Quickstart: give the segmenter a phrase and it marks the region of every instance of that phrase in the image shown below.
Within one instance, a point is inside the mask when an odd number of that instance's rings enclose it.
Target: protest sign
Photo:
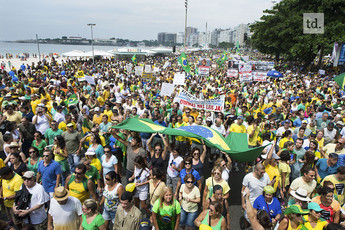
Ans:
[[[238,77],[238,70],[236,69],[228,69],[227,73],[227,77]]]
[[[159,72],[160,70],[160,68],[158,67],[154,67],[153,72]]]
[[[212,64],[211,68],[212,67],[214,69],[218,68],[217,67],[217,65],[216,64]]]
[[[168,61],[166,61],[163,67],[163,69],[165,69],[171,65],[172,64]]]
[[[171,96],[173,94],[174,90],[174,85],[172,84],[163,82],[162,85],[160,93],[161,96]]]
[[[77,74],[77,78],[84,78],[85,76],[83,71],[81,70],[82,71],[78,71]]]
[[[242,56],[243,60],[247,62],[248,60],[249,62],[249,56],[243,56],[243,58]]]
[[[143,82],[147,82],[151,80],[152,76],[152,73],[148,73],[144,72],[142,75]]]
[[[239,76],[240,82],[251,82],[252,80],[252,74],[250,73],[240,73]]]
[[[198,67],[199,73],[199,75],[202,76],[208,76],[210,72],[210,67],[208,66],[200,66]]]
[[[181,106],[187,106],[192,108],[203,109],[211,111],[219,112],[223,112],[224,109],[224,105],[225,95],[221,95],[220,97],[215,99],[205,100],[196,99],[193,95],[189,94],[186,90],[182,89],[177,97],[174,98],[174,102],[178,102]]]
[[[132,71],[132,65],[130,64],[126,64],[126,69],[128,73],[131,73]]]
[[[199,61],[198,65],[201,66],[210,66],[211,64],[211,59],[209,58],[200,58]]]
[[[175,73],[173,81],[174,86],[175,85],[185,85],[185,77],[186,77],[185,73]]]
[[[325,70],[320,69],[319,72],[320,75],[325,75]]]
[[[143,66],[136,66],[135,69],[135,75],[140,76],[142,75],[143,71]]]
[[[147,73],[151,73],[152,71],[151,65],[145,65],[145,72]]]
[[[263,72],[254,72],[253,75],[253,81],[267,81],[267,73]]]
[[[252,68],[251,64],[240,64],[239,67],[239,73],[250,73],[252,72]]]

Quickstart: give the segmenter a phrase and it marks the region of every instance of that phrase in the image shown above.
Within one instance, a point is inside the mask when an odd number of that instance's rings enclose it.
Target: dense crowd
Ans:
[[[1,229],[55,229],[59,230],[82,229],[154,229],[158,230],[199,229],[230,230],[230,189],[234,189],[242,196],[243,219],[231,221],[241,222],[241,229],[343,229],[345,217],[345,127],[345,93],[332,79],[335,72],[327,70],[326,75],[287,70],[288,65],[281,69],[284,73],[284,79],[270,78],[265,82],[241,82],[237,77],[227,77],[227,62],[217,66],[213,51],[188,54],[193,74],[188,74],[184,86],[177,86],[172,96],[161,96],[160,91],[163,82],[172,83],[175,73],[182,70],[175,56],[163,57],[147,57],[134,64],[129,60],[102,59],[93,64],[92,60],[69,60],[60,64],[53,60],[12,69],[14,77],[4,68],[0,70],[1,86],[0,142],[1,209],[7,216],[7,220],[0,222]],[[231,159],[231,155],[208,146],[202,141],[180,136],[171,136],[158,133],[142,133],[117,129],[116,125],[132,117],[146,118],[161,126],[174,128],[196,125],[210,127],[226,137],[232,132],[248,134],[248,148],[266,146],[255,162],[238,162]],[[213,99],[225,94],[224,112],[215,112],[182,106],[173,99],[182,88],[200,100]],[[134,74],[134,65],[150,65],[160,69],[150,81]],[[211,71],[207,77],[194,74],[195,67],[203,57],[211,59]],[[246,171],[241,188],[229,188],[229,181]],[[77,77],[79,71],[88,76],[93,76],[95,85]],[[250,60],[267,60],[258,54],[251,54]]]

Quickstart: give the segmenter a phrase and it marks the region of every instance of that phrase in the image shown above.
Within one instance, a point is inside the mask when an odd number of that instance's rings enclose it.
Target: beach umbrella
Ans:
[[[276,78],[280,78],[283,77],[283,74],[275,70],[272,70],[268,72],[267,75],[267,76]]]
[[[61,75],[64,76],[65,75],[65,71],[63,71],[65,70],[61,71]]]

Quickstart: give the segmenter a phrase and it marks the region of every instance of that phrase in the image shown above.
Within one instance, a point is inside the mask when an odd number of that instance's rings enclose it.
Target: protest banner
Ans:
[[[225,95],[222,95],[217,98],[208,100],[204,100],[196,99],[193,95],[189,94],[186,90],[182,89],[179,93],[177,97],[174,98],[174,102],[178,102],[181,106],[185,106],[198,109],[203,109],[216,112],[223,112],[224,108]]]
[[[320,69],[319,72],[320,75],[325,75],[325,70]]]
[[[162,85],[160,93],[161,96],[171,96],[173,94],[174,90],[174,85],[172,84],[163,82]]]
[[[210,72],[210,67],[208,66],[200,66],[198,67],[199,75],[202,76],[208,76]]]
[[[152,78],[152,73],[148,73],[144,72],[142,75],[143,82],[147,82],[151,80]]]
[[[130,64],[126,64],[126,67],[127,73],[131,73],[132,71],[132,65]]]
[[[173,81],[174,86],[175,85],[185,85],[185,77],[186,77],[185,73],[175,73]]]
[[[154,67],[153,70],[153,72],[159,72],[160,70],[160,68],[158,67]]]
[[[143,66],[135,66],[135,75],[140,76],[142,75],[143,71]]]
[[[267,73],[265,72],[254,72],[253,75],[253,81],[267,81]]]
[[[171,65],[172,64],[168,61],[166,61],[163,67],[163,69],[165,69]]]
[[[239,71],[240,75],[242,73],[250,73],[252,72],[252,68],[251,64],[243,64],[245,63],[239,65]]]
[[[236,69],[228,69],[227,73],[227,77],[238,77],[238,70]]]
[[[242,56],[243,60],[247,62],[248,60],[249,62],[249,56],[243,56],[243,58]]]
[[[213,64],[211,65],[212,69],[216,69],[217,67],[217,65],[215,64]]]
[[[239,76],[240,82],[251,82],[252,80],[252,74],[250,73],[240,73]]]
[[[151,65],[145,65],[145,71],[143,72],[149,73],[153,72],[152,71]]]
[[[210,66],[211,64],[211,59],[210,58],[206,58],[202,57],[203,58],[199,58],[199,62],[198,65],[201,66]]]

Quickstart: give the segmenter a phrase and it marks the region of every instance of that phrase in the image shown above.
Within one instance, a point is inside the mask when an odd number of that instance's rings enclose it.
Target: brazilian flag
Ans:
[[[185,53],[183,52],[180,56],[178,60],[178,61],[182,66],[184,70],[188,73],[189,73],[191,69],[190,68],[187,58]]]
[[[82,131],[84,135],[84,136],[90,133],[91,131],[91,127],[89,123],[86,118],[83,118],[82,127]]]
[[[133,55],[132,59],[131,59],[134,64],[138,64],[137,63],[136,55]]]
[[[72,94],[68,99],[66,103],[66,105],[70,106],[68,105],[74,105],[78,103],[79,102],[77,98],[76,94]]]
[[[226,51],[225,50],[221,57],[218,61],[218,63],[221,67],[224,63],[228,58]]]
[[[344,90],[345,82],[345,72],[341,74],[334,78],[334,81],[339,85],[342,90]]]

